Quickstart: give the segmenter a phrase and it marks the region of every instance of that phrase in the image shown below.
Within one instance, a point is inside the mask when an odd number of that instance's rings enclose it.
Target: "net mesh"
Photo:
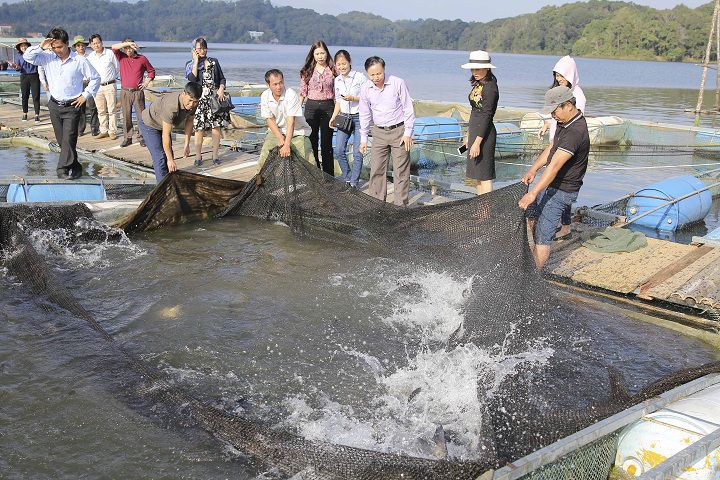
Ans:
[[[523,351],[527,344],[541,337],[566,342],[566,325],[581,329],[571,311],[564,308],[536,270],[528,248],[526,221],[516,204],[527,188],[519,183],[479,197],[413,209],[403,209],[362,194],[300,160],[279,157],[275,149],[254,181],[245,184],[180,172],[169,175],[123,225],[125,231],[133,233],[216,216],[241,215],[285,223],[297,235],[330,242],[363,244],[369,253],[457,272],[482,272],[473,278],[473,297],[465,304],[464,323],[448,340],[446,348],[466,343],[499,344],[510,354]],[[622,386],[622,379],[610,373],[610,380],[588,394],[595,402],[579,410],[567,410],[558,399],[568,396],[566,380],[584,367],[588,376],[608,376],[604,366],[584,366],[576,351],[556,354],[556,366],[539,371],[530,368],[493,389],[493,378],[480,379],[477,394],[485,399],[478,459],[469,462],[452,459],[432,460],[308,440],[297,435],[221,409],[178,388],[115,340],[67,289],[63,287],[30,242],[26,232],[34,228],[61,228],[78,233],[77,241],[109,241],[114,234],[99,224],[91,229],[92,215],[83,205],[57,207],[17,206],[0,208],[0,247],[7,272],[24,280],[44,302],[61,307],[91,326],[145,386],[134,390],[165,407],[168,415],[187,418],[219,439],[290,476],[303,471],[302,478],[413,479],[473,479],[490,469],[499,467],[644,400],[706,374],[720,371],[720,362],[673,373],[631,395]],[[527,478],[606,478],[609,467],[608,454],[615,439],[607,438]],[[532,384],[542,385],[544,396],[540,399]],[[555,385],[549,377],[561,379]]]

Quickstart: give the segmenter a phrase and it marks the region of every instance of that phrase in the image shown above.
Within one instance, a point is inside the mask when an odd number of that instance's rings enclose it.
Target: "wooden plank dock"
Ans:
[[[553,278],[565,283],[583,286],[614,293],[622,297],[685,307],[691,307],[700,313],[708,310],[720,312],[720,247],[698,243],[687,245],[649,238],[647,247],[632,252],[614,253],[597,253],[583,246],[579,235],[575,232],[573,238],[553,246],[552,254],[545,270]]]
[[[179,169],[200,174],[235,180],[248,181],[257,173],[259,154],[255,152],[246,152],[221,145],[219,155],[221,161],[220,165],[213,165],[211,159],[211,140],[209,135],[205,135],[202,153],[204,161],[201,166],[195,166],[194,141],[191,139],[191,155],[184,159],[182,155],[183,134],[173,133],[173,149]],[[85,135],[79,136],[77,147],[79,153],[107,157],[142,169],[148,178],[154,178],[152,171],[152,159],[147,148],[140,146],[136,135],[131,146],[119,147],[123,139],[121,130],[118,134],[116,141],[108,138],[98,139],[89,134],[89,125]],[[18,98],[6,98],[4,102],[0,97],[0,132],[6,131],[48,142],[54,142],[55,138],[46,106],[41,107],[40,123],[36,124],[32,121],[21,122],[22,113]],[[410,205],[416,205],[441,203],[449,199],[423,190],[410,191]],[[392,183],[388,182],[387,202],[392,202],[394,197]],[[121,114],[118,113],[118,127],[122,127]]]
[[[602,254],[593,252],[582,245],[576,232],[573,239],[555,244],[546,270],[551,276],[563,282],[648,301],[658,300],[666,304],[690,307],[703,311],[708,309],[720,311],[720,245],[696,243],[685,245],[649,238],[647,247],[634,252]],[[194,153],[185,160],[181,156],[182,134],[175,137],[174,146],[180,169],[213,176],[244,181],[249,181],[257,172],[258,154],[239,151],[221,146],[221,165],[212,165],[209,159],[210,146],[207,142],[202,150],[207,159],[201,167],[194,166]],[[152,161],[148,150],[135,141],[131,146],[121,148],[122,136],[116,140],[98,139],[87,134],[78,139],[78,148],[88,154],[101,154],[118,161],[142,167],[146,172],[151,172]],[[41,111],[41,123],[22,122],[19,103],[0,103],[0,131],[9,131],[54,142],[54,135],[46,109]],[[449,199],[421,190],[410,191],[410,206],[444,202]],[[392,183],[388,183],[388,201],[393,202]]]

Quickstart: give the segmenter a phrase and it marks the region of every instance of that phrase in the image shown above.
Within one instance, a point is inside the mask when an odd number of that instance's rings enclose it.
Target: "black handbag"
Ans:
[[[350,115],[346,113],[339,113],[335,118],[333,126],[347,134],[349,134],[353,131],[354,127],[354,122]]]
[[[235,107],[233,103],[229,94],[226,94],[223,100],[219,99],[217,93],[210,98],[209,104],[212,115],[216,115],[222,113],[227,113],[233,110]]]

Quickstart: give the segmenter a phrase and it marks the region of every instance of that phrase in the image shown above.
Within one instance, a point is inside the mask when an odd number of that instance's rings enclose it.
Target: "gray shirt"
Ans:
[[[148,127],[162,131],[163,123],[169,123],[176,127],[183,127],[188,116],[194,114],[194,110],[187,110],[183,109],[179,98],[182,92],[165,93],[157,100],[151,103],[149,107],[143,110],[142,117],[143,123]]]

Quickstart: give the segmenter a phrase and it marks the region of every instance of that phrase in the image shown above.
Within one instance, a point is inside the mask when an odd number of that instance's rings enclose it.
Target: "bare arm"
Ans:
[[[557,149],[538,182],[532,188],[529,192],[522,197],[518,204],[520,208],[525,209],[531,204],[544,189],[548,187],[564,164],[574,155],[564,150]],[[535,163],[531,169],[535,168],[535,172],[543,165],[536,167],[540,162],[540,158]],[[549,147],[545,150],[549,152]]]
[[[171,134],[172,128],[172,124],[163,121],[162,136],[162,141],[163,149],[166,155],[167,160],[167,164],[169,172],[173,172],[177,170],[177,166],[175,162],[174,155],[172,148]]]

